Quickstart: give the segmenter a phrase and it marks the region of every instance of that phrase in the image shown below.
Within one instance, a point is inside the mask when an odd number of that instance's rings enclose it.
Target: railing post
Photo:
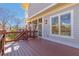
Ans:
[[[4,55],[4,49],[5,39],[5,35],[6,31],[3,30],[1,34],[2,35],[0,43],[1,43],[1,52],[0,50],[1,55]]]
[[[33,32],[33,38],[35,38],[35,29]]]
[[[2,55],[4,55],[4,50],[5,38],[5,34],[3,35],[2,44]]]
[[[31,29],[29,32],[29,37],[31,37]]]
[[[4,55],[4,51],[5,51],[4,47],[5,43],[5,38],[6,30],[4,30],[3,32],[4,34],[3,35],[3,39],[2,46],[3,44],[2,49],[2,55]]]
[[[26,32],[26,39],[28,40],[29,33],[27,29]]]

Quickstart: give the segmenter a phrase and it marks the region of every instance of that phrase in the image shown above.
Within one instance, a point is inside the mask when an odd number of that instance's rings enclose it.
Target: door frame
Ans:
[[[39,18],[38,18],[37,22],[38,32],[39,30],[39,24],[41,24],[42,28],[41,36],[39,36],[39,31],[38,33],[38,37],[42,37],[43,35],[43,17],[41,17]],[[40,18],[42,19],[42,23],[39,23],[39,20]]]

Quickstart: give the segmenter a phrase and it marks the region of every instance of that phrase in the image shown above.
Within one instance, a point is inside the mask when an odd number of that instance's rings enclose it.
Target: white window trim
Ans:
[[[70,10],[68,11],[54,15],[50,16],[50,35],[55,36],[57,36],[67,38],[73,38],[71,39],[75,38],[73,36],[73,10]],[[60,35],[60,16],[68,13],[71,13],[71,36],[68,36]],[[52,27],[51,28],[52,24],[52,17],[56,17],[57,15],[59,19],[58,18],[59,24],[59,34],[52,34],[52,29],[51,31]]]

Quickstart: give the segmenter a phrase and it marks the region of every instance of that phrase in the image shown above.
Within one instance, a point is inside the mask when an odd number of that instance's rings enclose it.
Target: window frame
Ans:
[[[59,24],[59,16],[57,15],[55,15],[51,17],[51,34],[55,35],[59,35],[59,31],[58,29],[58,34],[53,34],[52,31],[52,18],[57,17],[58,17],[58,26]],[[59,30],[59,25],[58,28]]]
[[[50,16],[50,35],[62,37],[67,38],[74,38],[73,35],[73,10],[68,10],[70,11],[61,12],[61,13]],[[60,34],[61,30],[60,24],[61,20],[60,18],[62,14],[63,15],[67,14],[70,13],[71,15],[71,20],[70,18],[71,23],[70,21],[71,25],[70,23],[71,27],[71,35],[69,36],[62,35]],[[58,20],[59,28],[59,34],[53,34],[52,31],[52,18],[58,16]]]

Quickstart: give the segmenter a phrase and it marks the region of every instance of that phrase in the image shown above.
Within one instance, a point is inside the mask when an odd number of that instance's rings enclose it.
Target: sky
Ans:
[[[71,20],[70,21],[71,17],[71,14],[69,12],[68,14],[62,15],[61,18],[61,23],[66,24],[70,24]]]
[[[9,9],[7,10],[18,12],[15,14],[17,15],[15,16],[20,18],[22,22],[21,22],[20,26],[23,26],[24,24],[24,19],[22,18],[25,18],[25,12],[28,10],[25,11],[22,7],[20,3],[0,3],[0,8]],[[13,26],[15,23],[13,21],[15,20],[11,20],[10,22]]]
[[[61,24],[66,25],[70,25],[71,21],[71,14],[69,13],[67,14],[65,14],[60,16],[60,20]],[[51,19],[53,19],[55,20],[52,20],[52,24],[56,24],[55,23],[57,24],[58,20],[58,16],[55,17]]]

